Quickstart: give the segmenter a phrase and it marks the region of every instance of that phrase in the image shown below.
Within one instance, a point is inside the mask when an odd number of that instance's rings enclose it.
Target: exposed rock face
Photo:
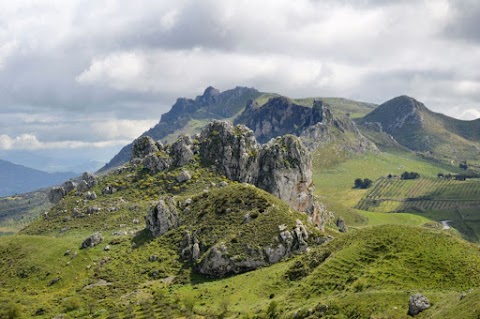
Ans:
[[[325,116],[322,103],[320,102],[310,108],[295,104],[285,97],[276,97],[270,99],[266,104],[259,106],[255,101],[249,101],[244,111],[235,121],[236,124],[243,124],[252,129],[258,141],[264,143],[275,137],[287,134],[294,134],[298,135],[304,128],[322,121]]]
[[[190,136],[186,135],[181,137],[170,147],[165,148],[161,151],[157,151],[152,140],[143,136],[140,141],[135,141],[133,153],[142,161],[146,168],[153,172],[163,171],[171,167],[180,167],[193,161],[195,154],[199,155],[200,162],[205,165],[213,166],[230,180],[252,184],[271,193],[286,202],[296,210],[312,213],[314,208],[313,201],[313,191],[311,169],[312,165],[310,156],[298,138],[292,135],[280,137],[263,145],[257,143],[253,131],[242,125],[233,126],[230,122],[216,120],[208,124],[194,142]],[[178,176],[183,181],[188,176]],[[109,190],[104,191],[108,194]]]
[[[167,197],[160,200],[157,205],[150,209],[146,217],[146,227],[154,237],[164,235],[168,230],[175,228],[179,226],[179,213],[177,209],[177,205],[172,197]]]
[[[243,124],[252,129],[256,138],[261,142],[266,142],[272,138],[287,134],[292,134],[301,137],[303,143],[311,150],[319,148],[338,140],[349,143],[342,143],[347,150],[360,153],[370,150],[376,150],[376,146],[363,136],[358,130],[354,122],[348,117],[341,119],[334,117],[326,104],[319,100],[314,101],[312,107],[307,107],[295,104],[285,97],[276,97],[270,99],[266,104],[259,106],[255,101],[249,101],[244,111],[235,121],[236,124]],[[350,137],[345,137],[348,133]]]
[[[83,193],[84,192],[88,190],[89,189],[88,185],[86,181],[83,180],[81,181],[77,184],[77,189],[78,191]]]
[[[159,151],[161,147],[161,145],[153,140],[154,139],[148,136],[142,136],[134,141],[132,147],[132,158],[143,158],[150,154],[155,153]]]
[[[279,226],[279,233],[276,242],[279,243],[275,246],[270,246],[255,248],[250,246],[246,251],[246,255],[242,259],[237,256],[231,256],[226,245],[222,243],[216,245],[211,248],[201,257],[201,261],[196,266],[196,270],[200,273],[211,276],[220,277],[230,274],[236,274],[256,269],[271,264],[276,263],[284,258],[293,254],[305,251],[308,246],[307,242],[308,236],[306,228],[300,220],[297,220],[297,226],[292,230],[288,230],[284,224]],[[200,259],[195,254],[193,260]],[[196,248],[194,243],[193,252],[195,253]]]
[[[100,243],[104,240],[103,236],[98,232],[95,233],[85,239],[80,248],[82,249],[94,247],[94,246],[99,244]]]
[[[412,295],[411,295],[409,299],[409,309],[407,314],[411,316],[415,316],[419,314],[421,312],[431,307],[430,303],[427,298],[423,295],[419,293],[416,294]]]
[[[311,158],[297,137],[290,135],[275,139],[264,145],[258,145],[252,131],[244,126],[239,125],[235,127],[228,122],[222,121],[212,121],[202,132],[200,138],[200,158],[203,163],[213,165],[228,178],[235,181],[250,183],[273,194],[284,201],[297,210],[302,211],[313,212],[313,189],[311,177]],[[219,158],[218,154],[225,154]]]

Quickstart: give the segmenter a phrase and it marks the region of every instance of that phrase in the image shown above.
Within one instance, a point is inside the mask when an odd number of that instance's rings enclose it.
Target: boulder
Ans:
[[[88,200],[95,200],[97,197],[96,193],[93,190],[92,192],[88,191],[85,195],[85,199]]]
[[[102,195],[112,194],[116,192],[117,190],[116,188],[110,185],[107,185],[106,187],[102,189]]]
[[[93,174],[88,172],[84,172],[82,175],[82,181],[83,181],[87,184],[88,190],[96,185],[97,185],[97,177]]]
[[[104,239],[100,232],[95,232],[95,233],[85,239],[81,245],[81,247],[79,248],[84,249],[94,247],[94,246],[100,244]]]
[[[77,190],[82,193],[88,190],[89,188],[87,182],[83,180],[81,180],[77,185]]]
[[[177,182],[181,183],[190,180],[192,178],[191,174],[187,171],[186,170],[182,170],[178,176],[176,178]]]
[[[419,314],[421,312],[431,307],[430,303],[427,298],[423,295],[419,293],[416,294],[412,295],[411,295],[409,299],[409,307],[408,312],[407,314],[411,316],[415,316]]]
[[[179,226],[179,213],[176,206],[177,206],[173,198],[171,197],[166,197],[160,200],[156,205],[149,210],[146,219],[146,227],[155,238],[164,234],[169,230],[175,228]]]
[[[76,183],[72,181],[66,181],[62,186],[65,191],[65,194],[67,194],[72,191],[76,189]]]
[[[347,232],[348,229],[345,223],[345,222],[342,217],[339,217],[336,222],[337,227],[340,232]]]
[[[66,194],[66,193],[63,187],[53,187],[50,191],[48,197],[49,201],[54,204],[58,203]]]

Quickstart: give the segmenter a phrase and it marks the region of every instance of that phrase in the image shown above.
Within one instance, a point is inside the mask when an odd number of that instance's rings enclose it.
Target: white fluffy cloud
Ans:
[[[307,0],[223,1],[219,0],[139,1],[17,0],[0,2],[0,131],[2,147],[73,147],[75,141],[87,143],[118,143],[132,139],[153,125],[178,97],[194,97],[210,84],[222,90],[241,85],[291,96],[338,96],[379,103],[402,94],[414,96],[435,111],[462,118],[480,116],[480,39],[477,22],[480,18],[480,2],[473,0],[458,1],[450,0],[427,1],[329,0],[323,1]]]
[[[35,135],[29,134],[23,134],[19,136],[13,137],[4,134],[0,136],[0,150],[28,150],[61,149],[70,149],[93,148],[102,148],[125,145],[131,141],[129,140],[111,140],[94,142],[74,141],[46,142],[40,141]]]

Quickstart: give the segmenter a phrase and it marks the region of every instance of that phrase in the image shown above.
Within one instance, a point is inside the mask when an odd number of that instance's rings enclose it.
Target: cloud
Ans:
[[[28,150],[61,149],[70,149],[93,148],[103,148],[115,146],[124,145],[130,142],[130,140],[99,141],[97,142],[71,141],[49,142],[45,142],[39,141],[35,135],[29,134],[23,134],[12,138],[9,136],[4,134],[0,136],[0,150]]]
[[[115,143],[132,139],[151,126],[169,109],[177,97],[195,97],[211,84],[222,90],[241,85],[295,97],[310,96],[338,96],[379,103],[401,94],[412,95],[434,110],[456,116],[470,116],[480,109],[480,41],[477,22],[480,18],[480,6],[476,0],[457,1],[449,0],[428,1],[332,0],[320,1],[308,0],[222,1],[218,0],[140,1],[38,1],[0,1],[0,123],[3,145],[26,145],[42,147],[61,145],[71,148],[75,141],[87,143]]]

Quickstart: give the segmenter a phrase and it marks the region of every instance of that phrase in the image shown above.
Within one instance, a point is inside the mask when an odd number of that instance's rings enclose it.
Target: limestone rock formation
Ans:
[[[49,201],[54,204],[58,203],[65,195],[66,194],[64,188],[62,187],[53,187],[50,191],[48,197]]]
[[[419,314],[421,312],[431,307],[430,303],[427,298],[423,295],[419,293],[416,294],[412,295],[411,295],[409,299],[409,307],[408,312],[407,314],[411,316],[415,316]]]
[[[134,142],[132,153],[136,161],[140,160],[149,171],[154,172],[163,171],[170,168],[181,167],[195,160],[196,153],[202,165],[213,166],[230,180],[252,184],[272,194],[285,201],[296,210],[312,213],[314,209],[313,200],[313,191],[311,170],[312,162],[308,152],[297,137],[290,135],[279,137],[263,145],[257,143],[253,131],[242,125],[233,126],[230,122],[215,120],[208,124],[195,141],[188,135],[181,136],[173,145],[160,150],[152,139],[147,137],[142,137]],[[109,194],[111,190],[105,190],[101,193]]]
[[[213,165],[228,178],[235,181],[250,183],[274,195],[283,200],[296,210],[309,212],[313,212],[313,189],[311,175],[311,169],[312,165],[310,156],[297,137],[290,135],[281,137],[262,145],[257,144],[253,131],[242,125],[235,126],[225,121],[212,121],[202,132],[200,138],[200,158],[203,163]],[[224,154],[220,158],[217,154]]]
[[[132,157],[133,159],[138,158],[144,158],[148,155],[157,152],[161,149],[161,145],[153,140],[154,139],[148,136],[142,136],[134,141],[132,147]]]
[[[172,197],[166,197],[160,200],[157,205],[150,209],[146,217],[146,227],[154,237],[160,236],[164,234],[169,230],[175,228],[179,226],[179,213],[177,209],[177,205]]]

